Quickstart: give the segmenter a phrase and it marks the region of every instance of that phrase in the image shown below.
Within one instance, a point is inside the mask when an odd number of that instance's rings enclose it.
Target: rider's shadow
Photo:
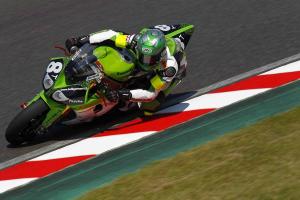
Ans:
[[[17,147],[23,147],[30,146],[50,141],[58,141],[78,139],[84,139],[96,134],[101,135],[101,132],[106,131],[119,129],[121,127],[125,128],[126,126],[129,128],[132,126],[146,126],[150,124],[155,125],[155,123],[159,123],[160,118],[176,116],[179,113],[164,114],[160,114],[153,116],[145,116],[139,111],[135,110],[127,112],[122,112],[114,109],[105,115],[95,119],[91,122],[76,125],[68,126],[57,125],[50,129],[49,132],[43,135],[39,136],[33,141],[29,143],[26,143]],[[172,105],[177,104],[177,110],[184,110],[188,105],[187,103],[177,103],[188,99],[197,92],[185,92],[187,93],[172,94],[167,98],[166,102],[162,105],[162,109],[163,109]],[[8,145],[9,148],[14,148],[16,147]]]
[[[128,121],[119,125],[114,126],[105,131],[105,135],[110,133],[112,134],[117,131],[118,132],[126,133],[142,131],[159,131],[172,126],[176,124],[181,121],[184,116],[180,114],[189,106],[189,103],[182,102],[183,101],[189,99],[196,92],[189,92],[187,93],[183,93],[170,96],[170,101],[167,100],[165,105],[163,105],[161,110],[156,114],[151,116],[147,116],[141,115],[137,117],[130,121]],[[176,106],[174,106],[175,102],[174,101],[172,105],[171,99],[177,99]],[[101,133],[98,135],[101,136]],[[177,103],[181,102],[183,103]]]
[[[106,131],[114,131],[118,130],[119,132],[122,131],[125,133],[130,133],[131,130],[134,134],[134,132],[143,131],[157,131],[164,130],[164,128],[167,128],[171,126],[170,124],[174,124],[174,118],[179,117],[182,112],[189,106],[189,103],[181,103],[176,106],[176,111],[174,112],[160,113],[150,116],[141,116],[127,123],[126,122],[118,126],[111,127]],[[101,136],[101,134],[98,135]]]

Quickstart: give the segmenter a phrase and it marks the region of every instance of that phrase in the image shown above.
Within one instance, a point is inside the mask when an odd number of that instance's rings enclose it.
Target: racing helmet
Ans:
[[[137,41],[137,51],[138,63],[142,70],[147,71],[153,70],[162,60],[162,59],[166,58],[166,40],[164,35],[162,31],[155,29],[149,29],[140,34],[140,35]]]

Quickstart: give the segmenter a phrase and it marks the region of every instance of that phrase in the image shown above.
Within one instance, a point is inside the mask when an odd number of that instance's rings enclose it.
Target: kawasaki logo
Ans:
[[[145,47],[142,48],[143,53],[152,53],[152,49]]]

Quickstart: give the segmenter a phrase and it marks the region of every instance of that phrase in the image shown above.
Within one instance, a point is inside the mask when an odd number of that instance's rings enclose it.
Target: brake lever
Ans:
[[[55,45],[54,48],[58,49],[64,52],[64,55],[69,57],[69,56],[73,55],[69,52],[63,47],[59,45]]]

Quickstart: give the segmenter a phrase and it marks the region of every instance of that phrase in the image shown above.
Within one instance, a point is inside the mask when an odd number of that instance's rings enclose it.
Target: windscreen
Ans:
[[[95,47],[91,45],[87,44],[86,44],[80,48],[72,57],[66,68],[65,72],[67,77],[69,81],[73,83],[76,82],[80,82],[86,80],[87,77],[97,74],[96,73],[94,62],[98,60],[97,59],[92,53]]]

